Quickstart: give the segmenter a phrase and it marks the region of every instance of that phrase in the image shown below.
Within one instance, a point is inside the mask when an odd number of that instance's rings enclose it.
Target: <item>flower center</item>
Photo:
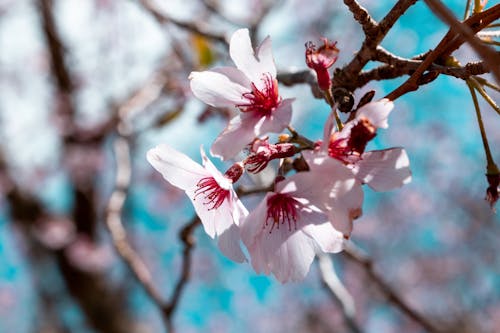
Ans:
[[[367,119],[363,118],[358,121],[358,123],[352,127],[348,138],[337,138],[333,134],[330,140],[328,147],[328,152],[329,156],[338,160],[346,164],[353,164],[358,162],[361,158],[369,141],[373,139],[376,135],[376,129]]]
[[[237,105],[242,112],[251,112],[255,111],[263,114],[267,114],[273,111],[278,105],[281,101],[278,91],[278,85],[277,80],[272,77],[270,73],[264,73],[262,79],[264,86],[260,91],[253,82],[251,84],[252,88],[252,92],[244,93],[243,96],[248,102],[244,104]]]
[[[267,198],[267,216],[265,226],[268,226],[271,222],[271,227],[268,233],[271,233],[276,225],[277,230],[278,228],[279,230],[280,224],[288,224],[288,230],[291,231],[293,226],[296,230],[297,224],[298,211],[302,205],[299,201],[286,194],[277,193]]]
[[[216,181],[213,177],[206,177],[201,179],[200,179],[196,186],[195,195],[194,199],[201,195],[205,200],[204,205],[208,205],[210,206],[208,210],[216,209],[220,207],[222,204],[230,195],[229,190],[223,189]]]

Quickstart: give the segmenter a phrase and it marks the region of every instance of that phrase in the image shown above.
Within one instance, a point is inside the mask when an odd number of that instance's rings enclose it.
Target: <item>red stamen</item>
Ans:
[[[278,106],[281,101],[278,91],[278,85],[277,80],[272,77],[269,73],[264,73],[262,79],[264,83],[264,88],[261,90],[258,89],[254,83],[251,83],[252,88],[252,92],[246,93],[243,94],[243,97],[247,99],[249,103],[237,105],[240,108],[241,112],[249,112],[256,111],[260,113],[267,114],[273,111]]]
[[[292,224],[295,229],[297,229],[297,223],[298,211],[303,206],[300,202],[290,196],[286,194],[277,193],[267,198],[267,216],[265,226],[268,226],[268,222],[271,218],[271,227],[268,233],[271,233],[275,227],[279,229],[280,224],[285,224],[285,221],[288,225],[288,230],[291,231],[292,229]]]
[[[223,189],[216,181],[213,177],[206,177],[199,180],[196,187],[194,200],[200,195],[202,195],[206,201],[202,203],[205,205],[210,205],[209,210],[215,209],[219,208],[226,199],[229,198],[229,190]]]

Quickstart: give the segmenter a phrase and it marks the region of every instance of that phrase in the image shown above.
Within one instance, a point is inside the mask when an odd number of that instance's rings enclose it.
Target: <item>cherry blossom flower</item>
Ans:
[[[267,137],[263,139],[255,139],[250,148],[250,152],[249,156],[245,159],[244,164],[247,170],[252,173],[257,173],[263,170],[268,164],[271,160],[281,158],[290,157],[294,155],[297,151],[293,143],[286,143],[270,144]]]
[[[274,274],[280,282],[299,281],[305,277],[317,252],[323,253],[327,252],[332,253],[340,252],[343,248],[344,237],[343,233],[335,229],[328,216],[312,203],[322,199],[327,188],[332,202],[339,200],[335,214],[337,219],[350,219],[350,214],[354,204],[358,210],[362,201],[362,192],[353,193],[355,181],[350,171],[339,162],[331,160],[339,166],[336,174],[328,175],[328,180],[326,184],[324,178],[318,178],[316,173],[302,172],[293,175],[275,185],[275,191],[267,193],[265,197],[243,222],[241,228],[242,239],[247,248],[251,258],[251,264],[257,273]],[[361,196],[360,200],[354,196]]]
[[[217,237],[220,250],[231,259],[237,262],[245,262],[245,256],[240,247],[239,225],[242,219],[247,216],[248,212],[236,195],[231,185],[243,174],[243,167],[240,162],[235,164],[224,174],[220,173],[207,157],[203,149],[201,147],[202,166],[183,154],[164,144],[147,151],[147,160],[169,183],[185,191],[192,203],[206,233],[213,238]]]
[[[240,29],[233,34],[230,41],[230,55],[237,68],[225,67],[215,68],[210,71],[194,72],[190,74],[191,89],[194,95],[205,103],[215,107],[237,107],[241,113],[232,119],[226,128],[217,138],[211,148],[211,153],[223,159],[228,159],[233,157],[255,138],[267,133],[277,133],[281,131],[290,123],[292,110],[291,105],[293,99],[282,99],[278,91],[278,83],[276,79],[276,68],[271,49],[271,41],[268,36],[254,52],[251,43],[248,29]]]
[[[316,72],[318,84],[321,90],[329,90],[332,84],[328,70],[336,61],[338,56],[339,51],[336,47],[337,42],[329,42],[327,38],[323,38],[323,45],[316,49],[316,46],[311,42],[306,43],[306,50],[305,54],[307,66],[314,70]]]
[[[385,98],[379,101],[368,103],[357,111],[355,119],[345,124],[344,128],[339,132],[333,132],[321,145],[319,151],[342,162],[350,167],[358,180],[377,191],[386,191],[397,188],[411,181],[411,174],[408,156],[403,148],[394,148],[364,152],[368,142],[374,138],[378,128],[388,128],[387,118],[393,107],[393,103]],[[314,158],[311,152],[304,152],[305,159],[309,162]],[[333,126],[331,121],[325,126],[327,135]],[[311,163],[314,167],[317,163]]]

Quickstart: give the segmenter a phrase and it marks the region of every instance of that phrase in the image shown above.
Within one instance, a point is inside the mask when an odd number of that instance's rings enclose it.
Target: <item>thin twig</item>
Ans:
[[[487,66],[491,71],[499,84],[500,82],[500,56],[495,52],[493,48],[489,47],[483,43],[481,41],[469,27],[458,21],[450,10],[438,0],[424,0],[437,16],[441,18],[444,22],[448,24],[453,31],[466,40],[475,51],[484,61]]]
[[[355,19],[361,26],[364,32],[365,36],[373,36],[378,32],[377,29],[378,28],[377,23],[370,15],[367,10],[363,7],[355,0],[344,0],[344,3],[352,13]]]
[[[376,284],[387,299],[390,302],[421,326],[428,332],[435,333],[442,332],[433,323],[410,307],[402,297],[375,271],[373,261],[359,248],[351,242],[345,247],[344,252],[348,258],[360,264],[364,268],[371,280]]]
[[[433,51],[425,55],[423,62],[419,66],[413,73],[408,80],[386,96],[389,100],[394,100],[406,93],[417,90],[419,86],[419,81],[424,72],[437,60],[446,58],[463,43],[464,40],[459,38],[454,31],[450,29]],[[470,17],[463,23],[472,28],[474,33],[481,30],[500,16],[500,5],[497,5]]]
[[[227,45],[228,41],[224,35],[218,34],[209,30],[205,27],[200,26],[193,22],[184,22],[168,16],[160,11],[150,0],[139,0],[142,7],[148,12],[156,19],[158,23],[163,24],[171,23],[181,28],[204,37]]]
[[[351,332],[358,333],[362,332],[362,331],[356,322],[355,313],[355,305],[352,296],[339,279],[335,271],[330,255],[326,254],[320,254],[318,258],[321,279],[323,284],[327,289],[335,302],[340,303],[345,321]]]

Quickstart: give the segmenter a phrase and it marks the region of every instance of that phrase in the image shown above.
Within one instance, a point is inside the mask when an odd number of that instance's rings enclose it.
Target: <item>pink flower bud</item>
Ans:
[[[296,153],[294,144],[289,143],[269,144],[267,137],[265,140],[257,139],[252,143],[251,149],[250,147],[251,153],[244,162],[245,166],[247,166],[247,170],[252,173],[257,173],[261,171],[268,165],[269,161],[274,159],[290,157]]]
[[[338,55],[339,51],[336,47],[336,42],[329,42],[327,38],[322,38],[324,44],[316,50],[316,45],[311,42],[306,43],[306,50],[305,54],[306,62],[307,66],[316,71],[319,88],[323,90],[328,90],[331,86],[331,82],[330,75],[328,69],[336,62]]]

